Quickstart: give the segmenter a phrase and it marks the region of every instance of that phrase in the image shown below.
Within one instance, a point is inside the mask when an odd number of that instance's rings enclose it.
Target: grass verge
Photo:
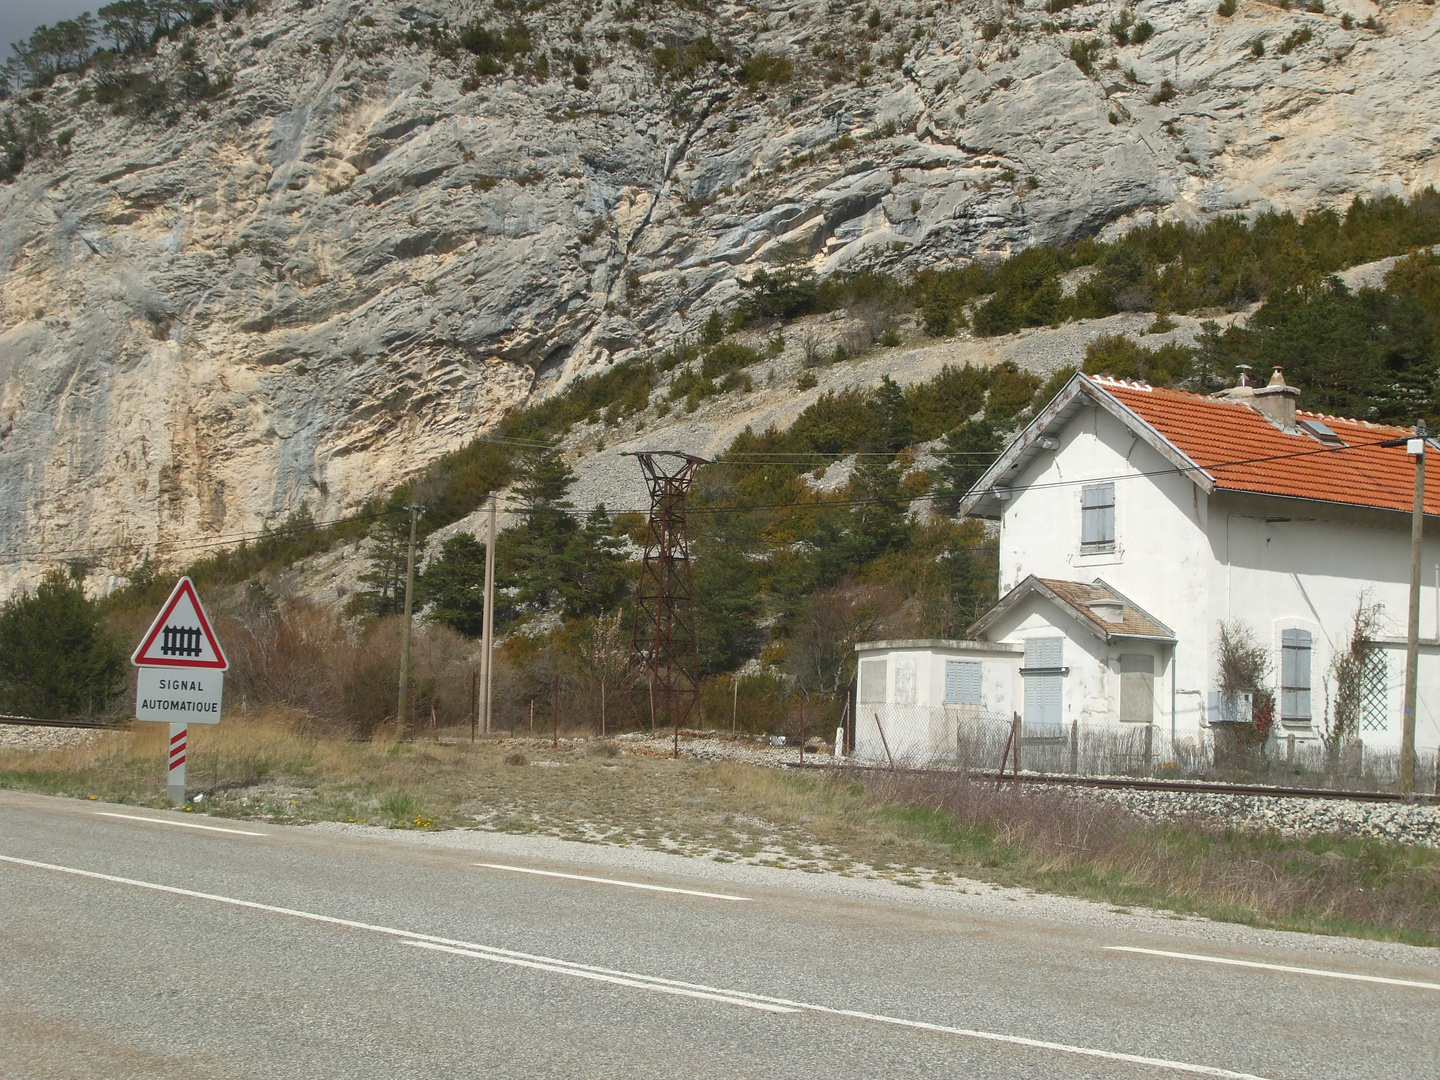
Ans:
[[[614,743],[574,743],[553,751],[544,742],[360,743],[297,732],[282,714],[191,730],[189,788],[206,796],[194,805],[214,815],[293,823],[336,820],[415,829],[467,827],[654,848],[700,857],[890,879],[902,884],[954,883],[957,878],[1095,899],[1122,907],[1144,906],[1259,926],[1440,945],[1440,851],[1377,840],[1324,836],[1303,838],[1223,829],[1206,822],[1150,823],[1115,805],[1048,791],[1000,791],[956,777],[800,775],[736,762],[677,761],[617,753]],[[134,732],[102,735],[82,745],[52,750],[0,749],[0,787],[141,805],[164,806],[164,727],[142,724]]]

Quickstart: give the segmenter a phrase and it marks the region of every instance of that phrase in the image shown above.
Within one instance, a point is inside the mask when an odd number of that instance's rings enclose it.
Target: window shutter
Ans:
[[[1025,667],[1031,669],[1058,668],[1063,667],[1063,638],[1029,638],[1025,640]]]
[[[1114,518],[1114,483],[1086,485],[1082,490],[1082,547],[1093,547],[1113,544],[1115,539]]]
[[[981,664],[977,662],[957,661],[951,660],[946,662],[945,703],[952,704],[979,705],[981,701]]]
[[[1298,629],[1284,629],[1282,633],[1281,674],[1281,719],[1307,720],[1311,719],[1312,697],[1311,668],[1313,636],[1309,631]]]

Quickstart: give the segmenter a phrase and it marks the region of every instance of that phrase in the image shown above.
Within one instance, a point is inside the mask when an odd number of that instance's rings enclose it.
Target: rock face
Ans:
[[[653,349],[739,298],[738,281],[767,260],[807,253],[822,272],[876,265],[900,273],[1115,230],[1144,219],[1345,205],[1355,194],[1407,193],[1440,178],[1440,22],[1432,6],[1333,0],[1318,14],[1243,1],[1228,19],[1208,0],[1141,0],[1130,19],[1155,30],[1142,44],[1121,45],[1110,29],[1120,4],[1000,3],[630,5],[597,10],[579,0],[515,7],[276,1],[195,31],[194,46],[221,95],[138,119],[90,99],[94,76],[68,76],[0,105],[8,116],[43,114],[56,134],[0,192],[0,595],[68,558],[120,575],[146,553],[176,562],[249,533],[306,503],[318,519],[336,517],[483,429],[507,408],[583,373]],[[496,30],[523,19],[533,47],[481,75],[449,30],[475,17]],[[174,81],[182,45],[164,41],[146,70]]]

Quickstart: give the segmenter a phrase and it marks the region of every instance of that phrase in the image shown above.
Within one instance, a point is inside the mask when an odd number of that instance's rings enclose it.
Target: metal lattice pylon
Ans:
[[[699,681],[698,643],[688,546],[685,499],[696,468],[709,462],[702,458],[675,451],[636,452],[651,495],[646,545],[637,590],[632,633],[630,685],[638,714],[647,707],[653,719],[664,715],[674,729],[674,752],[678,757],[678,733],[697,700]]]

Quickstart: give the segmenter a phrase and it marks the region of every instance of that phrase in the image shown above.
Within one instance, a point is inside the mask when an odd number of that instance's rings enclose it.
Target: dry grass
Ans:
[[[297,823],[336,819],[405,828],[471,827],[649,847],[697,856],[892,879],[907,884],[973,879],[1268,926],[1440,944],[1440,852],[1379,841],[1331,837],[1288,839],[1272,834],[1236,833],[1198,822],[1162,825],[1143,821],[1118,807],[1050,792],[1000,790],[954,778],[879,776],[860,783],[848,777],[792,773],[733,762],[677,761],[619,753],[615,744],[596,740],[565,742],[555,751],[544,740],[355,742],[296,731],[291,716],[272,712],[263,717],[191,729],[190,790],[206,795],[196,806],[212,814]],[[136,730],[60,751],[0,750],[0,786],[146,805],[164,804],[164,727],[140,724]]]

